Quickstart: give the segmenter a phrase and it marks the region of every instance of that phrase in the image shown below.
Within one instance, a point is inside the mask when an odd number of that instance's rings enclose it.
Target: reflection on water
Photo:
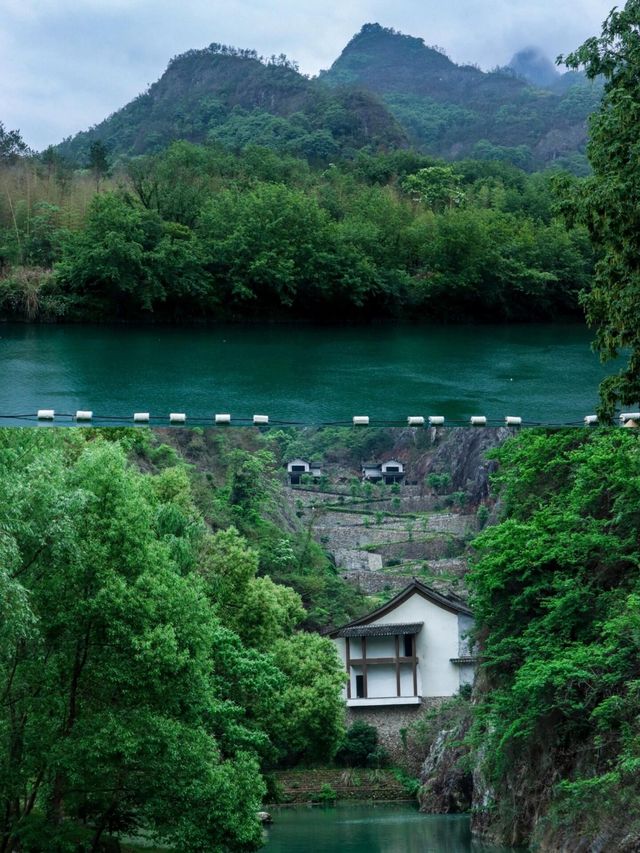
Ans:
[[[477,853],[496,853],[505,849],[474,842],[471,836],[468,816],[444,816],[422,815],[410,804],[353,804],[341,803],[334,807],[298,807],[273,810],[274,824],[269,828],[265,853],[356,853]]]

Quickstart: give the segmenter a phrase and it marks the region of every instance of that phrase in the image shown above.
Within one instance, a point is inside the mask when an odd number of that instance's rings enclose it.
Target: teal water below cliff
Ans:
[[[506,849],[478,843],[471,838],[469,816],[422,815],[411,804],[380,804],[340,803],[333,807],[297,807],[272,810],[274,822],[267,832],[268,839],[264,853],[477,853],[497,853]]]
[[[186,412],[190,423],[208,423],[215,412],[231,413],[234,419],[247,419],[256,413],[269,415],[274,420],[314,423],[350,420],[353,415],[368,415],[374,420],[401,422],[409,415],[443,415],[455,422],[479,413],[500,421],[508,414],[546,423],[582,420],[596,405],[598,384],[606,372],[590,349],[591,333],[581,325],[555,324],[497,326],[401,326],[345,327],[237,326],[188,329],[178,328],[0,324],[0,416],[28,414],[47,407],[66,414],[85,408],[99,415],[130,419],[134,411],[149,412],[161,422],[172,412]]]

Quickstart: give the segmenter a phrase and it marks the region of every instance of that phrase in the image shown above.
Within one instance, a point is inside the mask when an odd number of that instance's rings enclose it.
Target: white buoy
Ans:
[[[507,426],[522,426],[522,417],[506,416],[505,418],[505,422]]]
[[[134,422],[143,423],[148,423],[150,419],[150,413],[146,412],[137,412],[139,413],[134,413],[133,418]]]
[[[265,425],[269,423],[269,416],[265,415],[253,415],[253,423],[257,425]]]
[[[423,426],[425,423],[425,418],[421,416],[409,416],[407,420],[409,426]]]
[[[369,416],[353,416],[353,425],[358,426],[368,426],[370,421]]]
[[[444,425],[445,419],[443,416],[429,416],[428,421],[431,426],[440,426]]]
[[[79,410],[76,412],[75,419],[78,421],[89,421],[93,419],[93,412],[88,410]]]
[[[37,418],[41,420],[53,420],[55,417],[55,411],[52,409],[41,409],[37,411]]]
[[[586,426],[590,426],[595,425],[598,423],[598,419],[597,415],[588,415],[584,417],[584,422]]]
[[[186,422],[186,413],[170,413],[169,417],[170,423],[183,424]]]
[[[621,413],[619,417],[621,422],[624,423],[629,420],[633,420],[637,421],[640,420],[640,412],[635,412],[631,413]]]
[[[216,414],[214,418],[216,424],[230,424],[231,420],[231,414]]]
[[[486,426],[487,422],[487,418],[484,416],[473,416],[469,419],[472,426]]]

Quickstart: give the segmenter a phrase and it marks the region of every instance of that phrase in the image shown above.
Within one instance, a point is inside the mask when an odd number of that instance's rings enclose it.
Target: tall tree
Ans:
[[[29,152],[29,148],[22,138],[18,130],[6,130],[4,124],[0,120],[0,164],[10,163]]]
[[[629,350],[628,362],[620,372],[605,379],[600,386],[601,402],[599,413],[602,419],[611,420],[617,405],[636,405],[640,399],[640,165],[638,157],[640,146],[640,0],[628,0],[623,10],[614,9],[604,22],[601,37],[592,37],[564,60],[571,69],[583,68],[589,78],[604,77],[605,85],[601,107],[591,120],[591,135],[588,152],[594,174],[575,191],[573,215],[588,226],[593,243],[600,253],[593,287],[583,296],[588,320],[596,329],[595,347],[604,361],[616,358],[621,350]]]
[[[22,850],[33,853],[102,850],[106,834],[143,833],[184,853],[246,851],[260,848],[263,836],[256,816],[264,790],[260,763],[306,752],[312,757],[330,757],[342,729],[341,668],[329,641],[318,638],[310,670],[289,666],[306,639],[291,633],[303,610],[294,592],[255,576],[256,558],[234,529],[212,536],[195,506],[186,469],[177,465],[147,476],[126,461],[127,437],[66,431],[29,436],[6,430],[0,437],[0,853]],[[296,730],[289,718],[302,720],[302,699],[313,719],[322,720],[323,740]],[[234,580],[244,587],[246,600],[235,595]],[[328,668],[319,664],[324,653]]]
[[[96,191],[99,192],[101,182],[109,175],[110,167],[108,157],[108,149],[99,139],[90,144],[88,160],[88,166],[94,177],[96,184]]]

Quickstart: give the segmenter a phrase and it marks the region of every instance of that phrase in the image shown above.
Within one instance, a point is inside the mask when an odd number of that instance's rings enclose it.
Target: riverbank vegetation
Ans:
[[[401,318],[413,320],[528,320],[580,314],[577,294],[588,286],[594,259],[584,227],[567,228],[556,216],[552,174],[528,174],[506,163],[464,160],[453,166],[407,150],[386,154],[359,153],[355,158],[317,166],[301,159],[253,147],[234,153],[217,145],[199,146],[182,142],[157,155],[133,159],[107,176],[106,166],[73,172],[53,150],[36,159],[8,158],[0,168],[0,311],[4,317],[49,320],[135,320],[169,322],[273,319],[353,321]]]
[[[640,837],[640,719],[637,712],[640,683],[640,570],[637,552],[640,525],[637,494],[640,481],[640,440],[633,430],[524,431],[493,453],[499,464],[492,491],[500,500],[501,518],[474,541],[476,557],[466,581],[471,591],[481,663],[472,702],[458,700],[426,720],[421,730],[427,743],[421,799],[425,810],[442,810],[448,796],[473,788],[472,821],[477,834],[506,845],[530,845],[543,850],[580,849],[632,850]]]
[[[157,443],[148,432],[83,430],[4,430],[0,434],[0,849],[4,851],[99,850],[106,836],[139,834],[183,851],[257,849],[263,841],[256,814],[266,790],[264,772],[273,767],[332,758],[343,736],[342,672],[331,641],[296,629],[309,616],[297,591],[272,580],[263,570],[268,537],[258,535],[252,546],[240,531],[250,527],[275,527],[259,471],[246,469],[256,457],[233,446],[213,474],[218,483],[196,474],[173,448]],[[273,562],[295,559],[295,537],[282,531]],[[317,565],[308,604],[314,608],[314,590],[322,599],[322,574]]]

